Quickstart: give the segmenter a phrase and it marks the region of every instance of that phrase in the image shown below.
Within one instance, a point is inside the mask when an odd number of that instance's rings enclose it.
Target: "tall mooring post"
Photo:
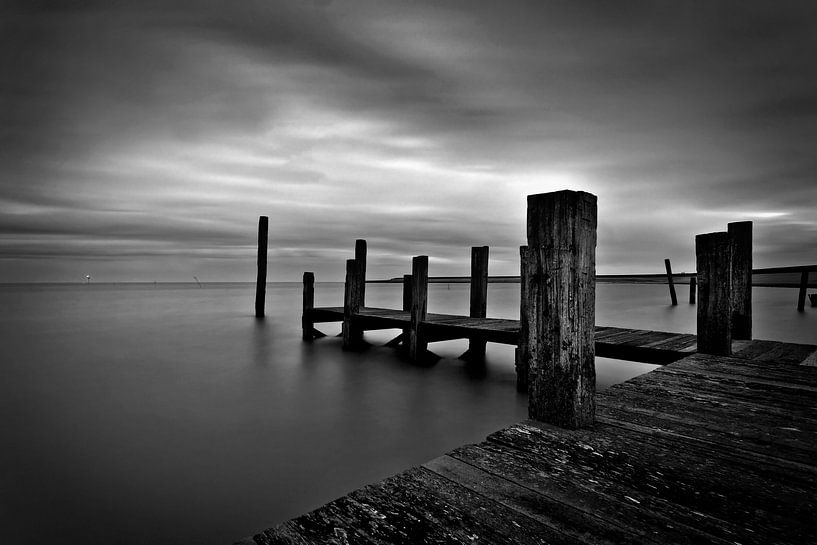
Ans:
[[[470,305],[469,316],[475,318],[487,318],[488,264],[489,260],[489,246],[471,247]],[[478,338],[470,338],[467,358],[472,361],[479,361],[484,360],[486,351],[486,341]]]
[[[696,276],[692,276],[689,280],[689,304],[696,304],[696,298],[697,280]]]
[[[361,307],[365,306],[366,273],[367,259],[367,245],[366,240],[358,239],[355,244],[355,259],[358,263],[358,282],[359,302]]]
[[[527,339],[529,358],[529,417],[571,429],[592,426],[594,422],[595,366],[595,257],[597,222],[597,196],[584,192],[560,191],[528,196],[527,233],[528,242],[527,291],[527,319],[522,322],[528,333],[521,334]]]
[[[731,247],[731,331],[732,339],[748,340],[752,338],[752,222],[748,221],[728,223],[728,231]]]
[[[354,318],[359,312],[362,305],[360,290],[360,271],[359,262],[355,259],[349,259],[346,263],[346,273],[344,297],[344,311],[342,327],[342,333],[343,339],[342,348],[345,350],[357,349],[361,346],[363,339],[363,330],[354,323]]]
[[[426,319],[427,311],[428,267],[428,256],[417,256],[412,259],[410,324],[408,343],[408,353],[411,360],[416,362],[423,358],[427,350],[427,343],[420,330],[420,323]]]
[[[268,216],[259,216],[258,233],[257,268],[257,279],[255,305],[255,314],[256,318],[263,318],[265,313],[265,296],[267,276],[267,260],[268,238]]]
[[[798,296],[797,310],[801,312],[805,310],[805,302],[807,291],[809,279],[809,271],[804,269],[801,273]]]
[[[314,272],[303,272],[303,279],[302,317],[302,339],[305,341],[311,341],[314,337],[314,323],[311,318],[311,314],[314,307]]]
[[[666,258],[664,261],[665,265],[667,279],[671,300],[671,304],[674,306],[678,306],[677,297],[673,279],[670,259]]]
[[[712,233],[697,235],[695,240],[698,293],[697,316],[697,351],[701,353],[726,356],[731,355],[732,330],[731,325],[731,287],[732,283],[731,266],[731,248],[730,237],[727,232]]]

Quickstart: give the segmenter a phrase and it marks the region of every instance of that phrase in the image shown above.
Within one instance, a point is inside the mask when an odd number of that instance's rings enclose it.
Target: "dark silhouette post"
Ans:
[[[798,301],[797,310],[803,312],[805,307],[805,302],[808,284],[809,278],[809,271],[804,269],[801,273],[800,285],[799,286]]]
[[[520,334],[518,344],[515,353],[516,383],[516,388],[518,392],[528,392],[529,382],[529,361],[530,355],[528,351],[528,340],[529,328],[528,321],[529,305],[528,288],[529,276],[527,271],[528,263],[528,246],[520,246]]]
[[[488,265],[489,259],[489,246],[472,247],[471,252],[470,304],[469,316],[476,318],[486,318],[487,314]],[[472,361],[479,361],[484,360],[486,349],[486,341],[478,338],[470,338],[467,358]]]
[[[594,422],[595,366],[595,256],[597,221],[597,196],[584,192],[561,191],[528,196],[527,234],[528,243],[526,335],[529,354],[529,417],[571,429],[592,426]]]
[[[363,336],[362,330],[354,324],[354,317],[359,313],[361,306],[359,287],[360,287],[360,275],[359,262],[355,259],[349,259],[346,263],[346,271],[344,301],[344,311],[342,329],[342,335],[343,339],[342,348],[348,350],[359,348],[362,344]]]
[[[265,296],[267,276],[267,260],[268,238],[268,216],[259,216],[258,233],[257,270],[257,280],[255,304],[255,314],[256,318],[263,318],[265,313]]]
[[[696,304],[696,296],[697,280],[695,276],[692,276],[689,281],[689,304]]]
[[[674,306],[677,306],[677,297],[673,279],[670,259],[666,258],[664,261],[671,300],[671,304]]]
[[[412,280],[409,339],[408,346],[409,358],[413,361],[417,362],[425,356],[427,344],[420,330],[420,323],[426,319],[427,309],[428,267],[428,256],[417,256],[412,259]]]
[[[752,338],[752,222],[748,221],[728,223],[728,232],[731,242],[731,277],[732,281],[731,292],[731,331],[732,339],[748,340]]]
[[[355,245],[355,259],[358,263],[358,280],[359,284],[358,288],[359,296],[359,303],[361,307],[365,307],[366,270],[367,264],[367,245],[366,240],[358,239]]]
[[[730,237],[727,232],[712,233],[697,235],[695,241],[696,248],[697,280],[699,295],[697,309],[697,350],[701,353],[726,356],[731,355],[731,248]]]

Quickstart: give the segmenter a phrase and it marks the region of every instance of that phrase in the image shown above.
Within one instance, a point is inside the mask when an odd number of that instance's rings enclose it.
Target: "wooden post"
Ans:
[[[752,222],[748,221],[728,223],[728,232],[731,243],[731,276],[732,280],[731,293],[731,331],[732,339],[748,340],[752,338]]]
[[[255,305],[255,314],[256,318],[263,318],[265,313],[265,295],[267,276],[267,260],[268,238],[268,216],[259,216],[258,233],[257,266],[257,279]]]
[[[359,277],[358,276],[359,287],[358,285],[360,307],[365,307],[365,299],[367,256],[367,245],[366,240],[358,239],[355,244],[355,258],[358,263],[358,271]]]
[[[411,303],[410,314],[411,312],[408,348],[409,348],[409,358],[413,361],[418,361],[425,356],[427,344],[423,338],[420,329],[420,323],[426,319],[427,309],[428,265],[428,256],[418,256],[413,258],[412,263],[412,277]]]
[[[697,280],[695,276],[691,276],[689,282],[689,304],[696,304],[696,294]]]
[[[597,196],[584,192],[561,191],[528,196],[527,235],[528,239],[527,320],[526,325],[529,355],[529,417],[572,429],[592,426],[594,422],[595,364],[595,257],[597,218]]]
[[[520,246],[520,335],[515,354],[516,380],[516,387],[517,391],[527,393],[529,382],[528,378],[529,370],[528,334],[529,328],[527,320],[529,299],[528,294],[528,286],[529,276],[527,271],[528,263],[528,246]]]
[[[407,274],[403,276],[403,297],[402,310],[409,312],[411,311],[412,291],[412,275]]]
[[[360,275],[358,260],[353,259],[349,259],[346,264],[345,296],[344,297],[344,318],[342,328],[343,342],[342,349],[357,349],[362,343],[362,330],[353,323],[353,319],[360,309],[360,295],[359,291],[360,283],[359,279]]]
[[[476,318],[486,318],[487,314],[488,265],[489,259],[489,246],[472,247],[471,252],[470,308],[469,316]],[[468,359],[472,361],[484,361],[486,350],[486,341],[478,338],[470,338],[467,355]]]
[[[313,333],[314,327],[314,323],[311,319],[311,312],[314,308],[314,272],[303,272],[303,297],[302,320],[302,339],[305,341],[311,341],[314,337]]]
[[[674,306],[677,306],[677,297],[674,285],[671,266],[670,259],[666,258],[664,261],[671,300],[671,304]]]
[[[731,259],[730,238],[727,231],[697,235],[695,240],[696,250],[697,280],[699,295],[697,310],[697,350],[701,353],[726,356],[731,355],[731,302],[730,298],[732,277],[730,263]]]
[[[803,312],[805,307],[805,301],[808,284],[809,276],[809,271],[804,269],[801,273],[801,276],[799,289],[797,310]]]

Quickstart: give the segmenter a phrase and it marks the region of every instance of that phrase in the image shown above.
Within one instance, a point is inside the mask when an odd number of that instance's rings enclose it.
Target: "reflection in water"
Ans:
[[[252,318],[253,286],[91,286],[0,288],[0,345],[3,351],[0,387],[0,425],[4,431],[4,448],[0,450],[0,542],[169,543],[226,543],[314,508],[353,489],[425,461],[461,444],[482,440],[489,433],[527,416],[526,396],[515,393],[513,347],[488,344],[485,366],[473,367],[456,358],[467,349],[467,340],[431,344],[430,348],[443,358],[432,368],[412,367],[397,351],[379,346],[394,337],[395,331],[367,332],[366,337],[374,346],[359,354],[341,351],[337,324],[318,325],[329,337],[303,344],[300,329],[301,285],[268,286],[266,320]],[[597,317],[600,324],[694,332],[695,307],[683,303],[670,308],[665,286],[598,286]],[[795,312],[793,290],[755,290],[756,337],[814,342],[815,311]],[[431,285],[429,311],[468,313],[467,285]],[[514,318],[518,317],[518,285],[490,285],[488,315]],[[645,365],[597,358],[597,380],[599,389],[652,368]],[[400,285],[368,285],[368,304],[397,307],[401,304]],[[336,305],[342,300],[342,285],[317,285],[317,304]]]

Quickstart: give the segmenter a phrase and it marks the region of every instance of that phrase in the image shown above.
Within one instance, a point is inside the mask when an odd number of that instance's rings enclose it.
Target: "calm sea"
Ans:
[[[267,293],[268,318],[260,323],[252,317],[254,286],[247,284],[92,285],[0,286],[0,417],[3,439],[0,449],[0,543],[225,544],[312,509],[351,490],[437,456],[463,443],[481,441],[488,433],[526,417],[526,397],[516,394],[512,347],[489,345],[485,372],[471,371],[455,358],[467,348],[464,340],[435,344],[431,348],[445,358],[432,368],[417,368],[402,361],[394,350],[375,346],[360,355],[341,352],[339,339],[332,336],[307,345],[300,340],[300,284],[271,284]],[[665,285],[598,285],[596,323],[694,333],[695,307],[684,303],[671,308]],[[817,343],[817,309],[796,312],[796,289],[755,288],[755,337]],[[430,285],[430,312],[467,313],[468,285]],[[518,284],[491,284],[489,291],[489,316],[518,318]],[[602,388],[648,370],[653,366],[597,359],[598,386]],[[368,285],[367,303],[398,308],[402,301],[399,285]],[[341,305],[341,284],[318,284],[317,305]],[[394,332],[383,331],[366,335],[373,343],[386,342]],[[338,324],[321,326],[327,334],[338,333]],[[679,286],[679,299],[686,300],[686,288]]]

